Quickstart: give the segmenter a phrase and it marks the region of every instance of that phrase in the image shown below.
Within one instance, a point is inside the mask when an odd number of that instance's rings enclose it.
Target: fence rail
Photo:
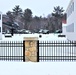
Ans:
[[[70,42],[66,41],[39,41],[39,61],[57,61],[57,60],[61,61],[59,60],[64,61],[76,61],[76,43],[73,41],[68,41]]]
[[[19,61],[23,61],[23,41],[0,41],[0,60],[13,61],[13,60],[16,61],[14,60]]]
[[[69,41],[37,41],[37,48],[38,50],[37,55],[37,59],[38,63],[40,61],[76,61],[76,43],[73,41],[67,42]],[[1,60],[4,61],[2,60],[9,61],[25,61],[25,41],[0,41],[0,60]]]

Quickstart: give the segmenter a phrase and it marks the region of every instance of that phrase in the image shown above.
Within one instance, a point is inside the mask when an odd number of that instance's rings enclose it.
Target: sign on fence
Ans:
[[[24,38],[25,42],[25,61],[30,62],[28,61],[37,62],[37,50],[38,52],[37,47],[37,42],[38,38],[36,37],[26,37]]]

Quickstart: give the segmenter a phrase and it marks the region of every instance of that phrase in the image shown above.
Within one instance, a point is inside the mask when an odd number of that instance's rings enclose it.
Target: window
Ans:
[[[74,10],[74,2],[72,2],[67,11],[67,17],[69,17],[72,13]]]
[[[67,32],[74,32],[74,23],[72,23],[72,24],[67,26],[66,29]]]

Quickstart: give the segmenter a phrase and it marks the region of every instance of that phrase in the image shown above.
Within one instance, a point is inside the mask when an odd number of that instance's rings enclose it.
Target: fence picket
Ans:
[[[76,61],[76,51],[75,50],[76,50],[76,47],[75,47],[75,42],[71,41],[69,43],[68,41],[41,41],[39,42],[39,51],[41,51],[41,53],[39,53],[39,59],[40,61],[51,61],[52,60],[52,61],[58,61],[59,60],[59,61]],[[49,53],[48,55],[46,54]],[[49,52],[48,52],[49,51]],[[46,53],[47,52],[47,53]],[[51,52],[51,53],[50,53]]]
[[[2,60],[6,61],[10,61],[17,60],[23,61],[23,54],[21,53],[22,51],[23,45],[23,41],[19,42],[20,41],[0,41],[0,62]],[[20,49],[19,50],[19,48],[20,48]]]

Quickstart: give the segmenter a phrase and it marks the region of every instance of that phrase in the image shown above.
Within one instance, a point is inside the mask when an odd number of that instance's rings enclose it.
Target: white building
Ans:
[[[72,40],[76,41],[76,0],[71,0],[68,6],[66,11],[67,17],[67,24],[64,26],[63,24],[63,34],[65,34],[66,35],[68,40]]]
[[[0,41],[2,38],[2,12],[0,12]]]

